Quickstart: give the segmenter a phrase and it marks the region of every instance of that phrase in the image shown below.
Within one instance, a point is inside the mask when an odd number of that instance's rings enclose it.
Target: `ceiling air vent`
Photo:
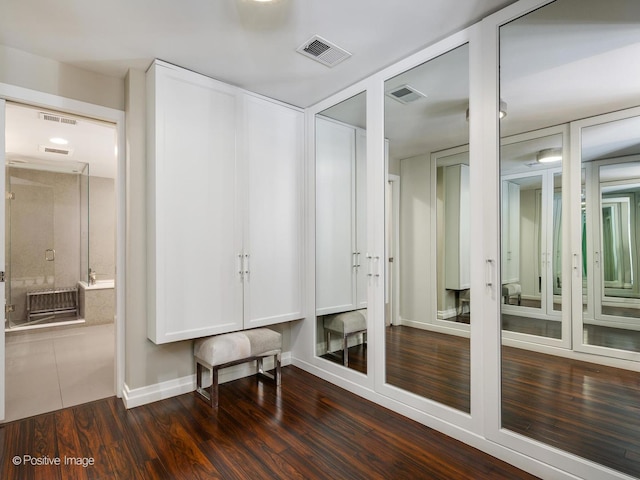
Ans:
[[[41,112],[39,114],[39,118],[43,120],[50,121],[63,124],[73,125],[77,125],[77,120],[70,118],[57,115],[49,113]]]
[[[43,145],[39,145],[39,151],[45,153],[50,153],[68,156],[72,155],[73,151],[72,149],[68,149],[57,147],[51,147]]]
[[[296,51],[327,66],[332,67],[351,56],[352,54],[317,35],[315,35],[298,48]]]
[[[410,86],[405,84],[395,88],[385,93],[392,98],[404,104],[412,103],[422,98],[426,98],[426,95],[421,92]]]

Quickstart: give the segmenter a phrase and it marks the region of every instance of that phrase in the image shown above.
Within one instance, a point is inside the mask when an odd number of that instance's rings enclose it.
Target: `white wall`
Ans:
[[[124,110],[124,83],[123,79],[98,74],[6,46],[0,45],[0,82],[42,92],[61,96],[102,106]]]
[[[520,282],[522,290],[522,294],[524,298],[540,298],[540,293],[538,287],[538,277],[536,274],[537,253],[539,249],[538,243],[538,230],[536,227],[536,207],[537,189],[521,189],[520,194]]]
[[[401,160],[400,165],[401,188],[400,199],[400,283],[402,287],[400,291],[400,319],[418,322],[425,322],[436,313],[429,306],[430,279],[431,271],[429,266],[431,242],[431,213],[434,208],[431,204],[431,192],[430,177],[431,163],[429,154]]]

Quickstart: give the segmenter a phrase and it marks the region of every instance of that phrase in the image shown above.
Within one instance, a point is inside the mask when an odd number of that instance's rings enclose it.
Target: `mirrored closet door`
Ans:
[[[638,283],[638,265],[640,230],[640,116],[626,116],[625,112],[609,115],[610,121],[598,118],[583,121],[574,130],[580,145],[579,160],[584,176],[581,210],[581,229],[580,256],[582,261],[577,272],[582,275],[581,291],[576,292],[576,311],[582,311],[582,334],[580,343],[584,346],[606,347],[618,351],[618,356],[633,358],[623,352],[640,353],[640,287]]]
[[[507,338],[545,343],[556,344],[564,338],[568,341],[568,325],[564,325],[563,336],[562,295],[563,291],[562,234],[562,214],[563,200],[562,177],[562,162],[565,157],[563,128],[556,127],[538,131],[503,138],[500,157],[501,215],[501,297],[502,327]],[[570,322],[569,316],[564,314],[564,323]],[[567,290],[567,303],[570,294]]]
[[[470,324],[473,311],[470,302],[470,269],[469,246],[470,242],[469,151],[469,46],[464,44],[385,81],[384,117],[385,139],[388,145],[387,177],[395,194],[387,194],[387,252],[392,247],[387,259],[387,292],[395,293],[397,309],[387,308],[385,327],[385,384],[466,413],[470,413]]]
[[[363,92],[317,114],[315,119],[316,175],[316,355],[327,360],[366,374],[367,370],[367,285],[373,262],[379,262],[367,253],[367,202],[366,105],[366,93]]]
[[[640,382],[640,300],[638,294],[638,187],[640,183],[640,82],[640,6],[635,0],[555,0],[505,24],[499,28],[499,97],[506,114],[500,121],[501,233],[501,292],[500,307],[502,326],[501,365],[501,427],[509,432],[509,447],[519,442],[522,449],[544,455],[555,450],[539,449],[539,442],[635,477],[640,477],[640,463],[634,453],[640,450],[640,415],[636,407]]]

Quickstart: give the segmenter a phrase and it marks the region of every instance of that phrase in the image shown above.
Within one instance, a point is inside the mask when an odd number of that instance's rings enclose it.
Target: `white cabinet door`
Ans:
[[[303,232],[302,228],[303,198],[304,133],[303,112],[250,95],[244,94],[243,101],[242,154],[243,158],[242,167],[246,199],[244,241],[244,249],[248,267],[244,277],[244,328],[252,328],[302,318],[302,276]]]
[[[445,260],[445,289],[462,290],[470,288],[470,219],[469,214],[470,208],[469,185],[469,166],[465,164],[444,166],[444,179],[443,177],[445,195],[444,204],[444,212],[445,234],[444,240]]]
[[[148,73],[148,137],[149,253],[148,260],[149,276],[149,338],[157,344],[242,329],[242,286],[237,255],[241,253],[241,226],[236,208],[238,196],[235,159],[236,127],[236,89],[202,76],[156,61]]]
[[[316,123],[316,315],[323,315],[356,309],[356,277],[357,253],[355,225],[355,128],[317,117]],[[365,261],[364,252],[360,252],[361,263]]]
[[[502,183],[502,219],[502,263],[501,272],[502,276],[501,281],[502,284],[511,283],[519,283],[520,279],[519,271],[520,263],[519,257],[520,249],[520,185],[513,182],[504,180]]]
[[[366,184],[367,178],[366,130],[317,117],[316,125],[316,314],[322,315],[367,308],[367,260],[366,256],[367,196]]]
[[[355,192],[356,194],[356,240],[355,238],[356,264],[355,272],[356,278],[356,304],[358,309],[367,308],[367,267],[366,263],[367,247],[366,235],[367,231],[367,166],[366,143],[366,131],[357,127],[356,132]]]

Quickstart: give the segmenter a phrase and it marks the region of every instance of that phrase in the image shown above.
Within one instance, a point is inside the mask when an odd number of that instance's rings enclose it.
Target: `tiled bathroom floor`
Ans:
[[[6,374],[5,385],[6,399],[5,422],[43,413],[107,397],[115,394],[114,379],[114,324],[85,327],[75,327],[32,331],[6,334]]]

